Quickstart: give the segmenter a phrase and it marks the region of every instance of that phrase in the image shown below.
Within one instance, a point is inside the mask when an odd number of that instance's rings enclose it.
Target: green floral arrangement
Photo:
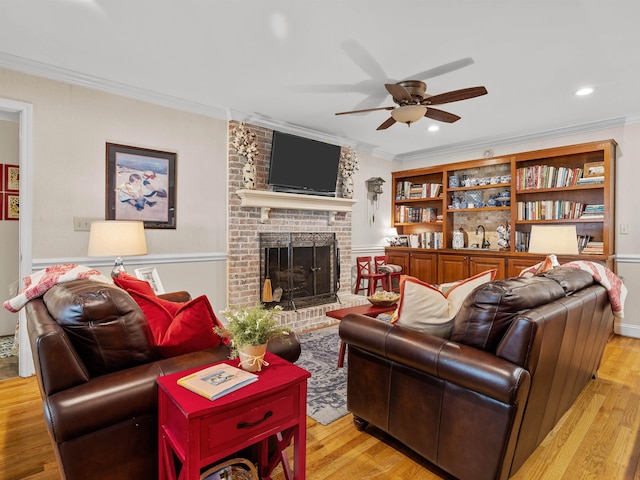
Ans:
[[[279,325],[274,317],[276,313],[282,310],[282,307],[276,306],[271,309],[266,309],[262,303],[252,307],[231,307],[220,312],[229,321],[224,328],[216,327],[216,333],[221,336],[231,340],[232,351],[230,358],[236,358],[238,355],[238,348],[246,345],[253,345],[251,346],[263,345],[273,338],[289,335],[291,329]]]

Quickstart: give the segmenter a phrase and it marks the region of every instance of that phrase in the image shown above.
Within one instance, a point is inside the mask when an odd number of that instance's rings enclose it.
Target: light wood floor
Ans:
[[[549,479],[556,480],[583,479],[640,479],[640,340],[614,336],[608,344],[598,378],[587,386],[574,405],[519,471],[511,480]],[[360,433],[353,427],[350,415],[327,426],[323,426],[307,418],[307,478],[311,480],[338,479],[370,479],[434,480],[449,478],[375,429]],[[58,480],[59,475],[44,423],[37,385],[33,377],[26,379],[13,379],[0,381],[0,480]],[[282,480],[282,474],[275,474],[273,480]]]

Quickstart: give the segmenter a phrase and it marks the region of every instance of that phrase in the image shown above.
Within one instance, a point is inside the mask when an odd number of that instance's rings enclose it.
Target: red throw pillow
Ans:
[[[219,335],[215,333],[214,327],[222,325],[217,318],[207,297],[203,295],[185,303],[177,303],[164,300],[156,296],[150,296],[134,291],[129,292],[144,313],[151,328],[156,345],[161,356],[166,358],[218,346],[222,341]]]
[[[143,294],[155,297],[156,295],[149,283],[145,281],[131,275],[125,272],[119,272],[117,277],[113,277],[114,283],[119,287],[130,293],[133,291],[139,292]]]

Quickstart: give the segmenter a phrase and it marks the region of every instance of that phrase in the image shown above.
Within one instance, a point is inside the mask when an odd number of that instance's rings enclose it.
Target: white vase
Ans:
[[[345,177],[343,177],[342,182],[342,196],[343,198],[352,199],[354,194],[354,182],[353,177],[349,176]]]
[[[263,365],[267,365],[269,364],[263,360],[266,352],[267,344],[255,346],[251,345],[243,345],[238,347],[241,368],[250,372],[257,372],[261,371]]]
[[[243,167],[242,171],[243,177],[243,184],[245,189],[256,189],[256,167],[251,161],[247,160]]]

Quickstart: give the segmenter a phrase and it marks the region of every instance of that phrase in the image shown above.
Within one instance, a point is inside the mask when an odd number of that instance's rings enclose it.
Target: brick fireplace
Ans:
[[[367,299],[353,295],[349,292],[351,263],[351,212],[338,212],[332,215],[327,211],[299,210],[295,208],[296,203],[292,202],[291,208],[275,208],[269,211],[268,218],[264,220],[264,213],[259,207],[243,207],[241,198],[235,192],[244,188],[242,180],[242,168],[246,160],[239,156],[231,144],[233,140],[233,129],[240,124],[232,120],[229,124],[229,143],[228,166],[229,179],[228,194],[229,201],[228,224],[228,305],[233,306],[254,305],[261,301],[262,281],[264,277],[264,262],[261,266],[260,233],[284,234],[297,233],[324,233],[335,234],[337,246],[340,250],[340,268],[338,296],[342,304],[331,303],[282,312],[279,320],[296,331],[313,328],[324,324],[333,323],[323,314],[327,310],[365,303]],[[245,128],[256,134],[258,149],[254,162],[256,166],[256,190],[270,190],[267,183],[272,134],[272,130],[245,124]]]

